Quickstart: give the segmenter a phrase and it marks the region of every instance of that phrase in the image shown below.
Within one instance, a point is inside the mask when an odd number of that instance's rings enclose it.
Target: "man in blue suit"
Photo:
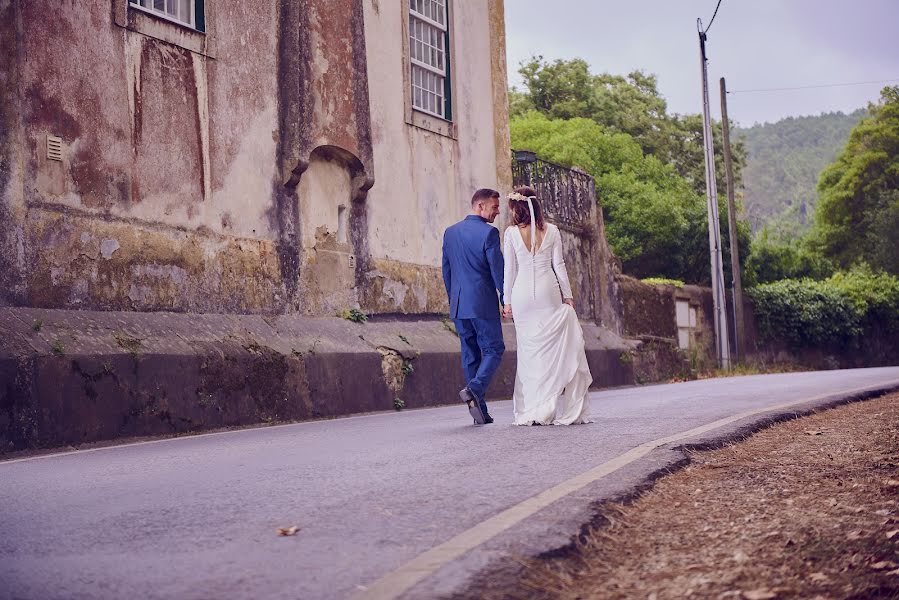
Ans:
[[[485,402],[486,390],[500,363],[505,347],[503,341],[499,306],[506,300],[498,299],[497,292],[502,296],[504,264],[498,230],[491,225],[499,213],[499,192],[489,189],[478,189],[472,198],[471,213],[464,220],[449,227],[444,233],[442,252],[442,270],[450,306],[450,316],[453,320],[461,342],[462,364],[466,385],[458,394],[467,405],[476,424],[493,423]]]

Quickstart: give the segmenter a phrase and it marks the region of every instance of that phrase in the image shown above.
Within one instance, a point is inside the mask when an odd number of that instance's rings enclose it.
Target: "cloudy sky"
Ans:
[[[720,117],[719,77],[725,77],[728,89],[738,92],[728,95],[728,111],[731,119],[745,126],[787,117],[840,110],[847,113],[876,99],[885,83],[772,92],[739,93],[748,90],[889,80],[899,86],[899,0],[722,0],[718,14],[708,33],[707,52],[709,57],[710,99],[713,117]],[[696,18],[708,24],[718,0],[505,0],[509,83],[520,86],[518,64],[533,55],[542,55],[549,60],[579,57],[588,61],[594,73],[625,74],[637,68],[656,75],[671,112],[701,113],[701,85]]]

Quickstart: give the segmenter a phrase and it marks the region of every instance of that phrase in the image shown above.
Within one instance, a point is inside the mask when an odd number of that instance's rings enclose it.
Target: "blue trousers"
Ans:
[[[505,350],[502,334],[501,319],[499,317],[492,319],[454,319],[455,326],[460,338],[462,367],[467,386],[477,397],[483,413],[488,415],[485,400],[486,390],[500,364],[502,355]]]

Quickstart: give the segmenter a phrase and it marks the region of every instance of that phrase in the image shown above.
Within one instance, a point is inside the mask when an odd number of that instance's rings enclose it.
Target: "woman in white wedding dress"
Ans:
[[[504,233],[504,296],[510,304],[504,306],[503,315],[514,319],[517,342],[517,367],[513,398],[515,425],[566,425],[587,422],[588,405],[587,392],[593,380],[586,359],[583,332],[575,311],[571,287],[563,257],[561,236],[557,226],[545,223],[535,191],[529,187],[520,187],[508,197],[512,224]]]

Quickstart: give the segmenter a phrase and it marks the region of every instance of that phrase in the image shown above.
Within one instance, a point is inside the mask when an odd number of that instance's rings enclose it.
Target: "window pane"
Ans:
[[[422,19],[417,14],[443,26],[447,22],[446,0],[409,0],[410,13],[409,26],[409,54],[412,61],[411,70],[411,92],[413,107],[436,116],[444,117],[448,108],[444,94],[447,83],[445,75],[449,59],[447,55],[447,33],[445,29]]]
[[[185,22],[192,23],[193,19],[191,13],[191,6],[192,0],[178,0],[179,19]]]

